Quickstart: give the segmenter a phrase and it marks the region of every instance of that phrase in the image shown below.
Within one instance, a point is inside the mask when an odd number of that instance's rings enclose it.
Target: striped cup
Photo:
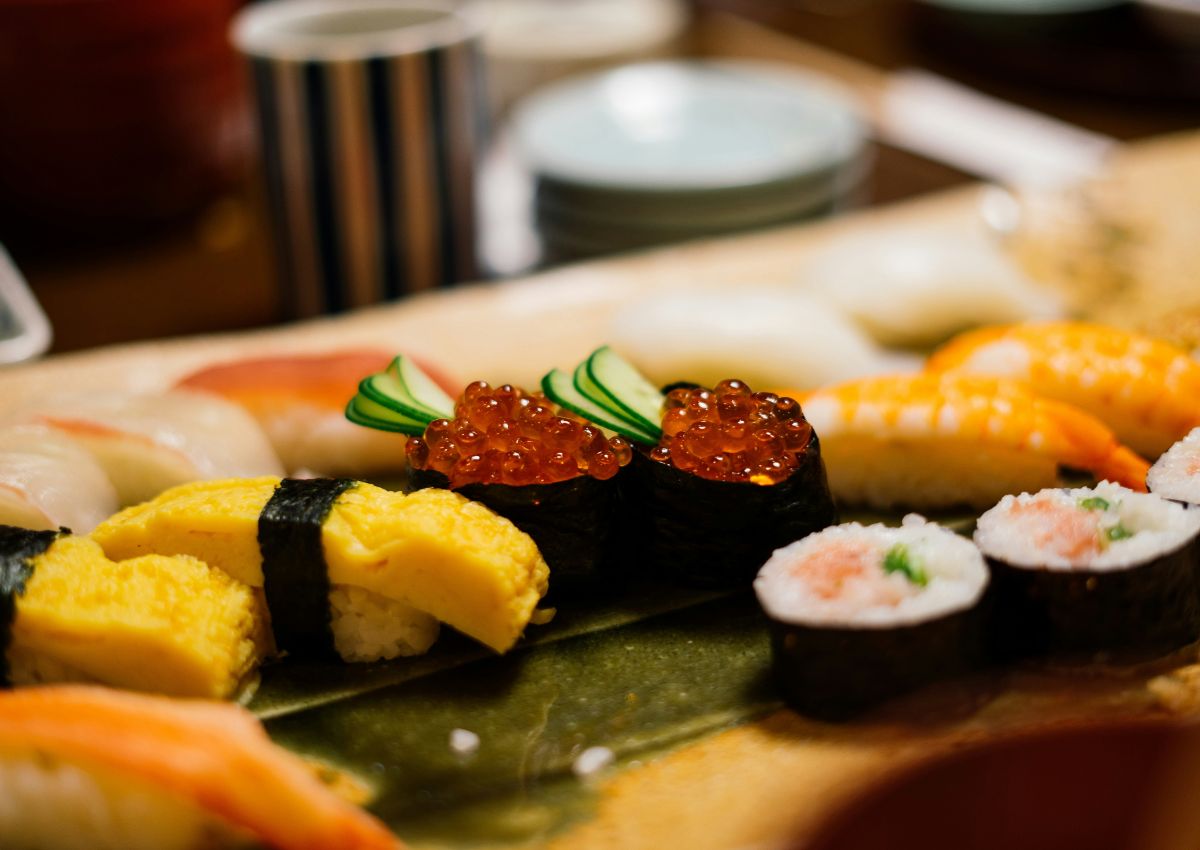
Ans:
[[[474,175],[483,115],[477,22],[461,4],[439,0],[274,0],[245,7],[233,22],[232,40],[250,60],[259,115],[263,157],[288,316],[300,317],[337,312],[468,279],[476,274]]]

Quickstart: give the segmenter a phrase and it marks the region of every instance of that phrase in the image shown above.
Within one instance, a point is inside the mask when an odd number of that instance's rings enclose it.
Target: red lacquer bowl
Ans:
[[[1200,804],[1191,793],[1200,788],[1200,727],[1167,722],[1126,722],[1024,733],[961,749],[892,774],[833,814],[810,840],[794,843],[794,850],[1051,850],[1131,850],[1182,845],[1177,840],[1200,829]],[[1162,844],[1164,835],[1177,843]]]
[[[227,38],[227,27],[238,0],[0,0],[0,217],[0,236],[50,228],[54,234],[118,231],[184,214],[221,192],[242,175],[251,143],[244,71]]]

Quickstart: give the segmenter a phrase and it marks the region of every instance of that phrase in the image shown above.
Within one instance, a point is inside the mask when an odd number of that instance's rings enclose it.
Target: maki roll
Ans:
[[[269,638],[252,589],[194,558],[148,555],[114,562],[90,539],[52,531],[36,531],[0,526],[0,685],[22,685],[69,681],[92,681],[116,687],[180,696],[223,698],[234,695],[257,668]]]
[[[796,400],[771,393],[755,393],[742,380],[725,380],[713,390],[682,383],[664,395],[610,348],[602,346],[569,375],[556,369],[542,379],[547,396],[603,427],[610,428],[638,443],[643,450],[634,454],[627,494],[635,555],[647,571],[656,571],[683,583],[711,587],[746,587],[765,558],[775,549],[837,521],[816,435]]]
[[[1169,448],[1151,467],[1147,475],[1147,486],[1150,491],[1164,498],[1192,505],[1200,505],[1200,428],[1195,428],[1184,438]]]
[[[1200,513],[1152,494],[1137,493],[1107,481],[1093,488],[1055,489],[1006,497],[979,518],[974,538],[993,571],[995,649],[1006,656],[1045,652],[1090,655],[1101,652],[1138,655],[1167,651],[1200,637],[1200,592],[1197,585],[1197,562],[1200,557]]]
[[[824,530],[774,552],[755,579],[754,590],[770,622],[773,662],[777,682],[788,704],[801,713],[827,719],[839,719],[927,683],[968,669],[979,660],[978,606],[989,579],[982,555],[969,540],[911,514],[899,528],[849,523]]]
[[[440,620],[499,652],[507,651],[521,635],[547,588],[548,570],[531,538],[485,507],[442,489],[405,494],[343,479],[282,480],[270,477],[195,483],[171,489],[150,502],[124,510],[95,529],[92,536],[112,558],[125,558],[147,553],[186,554],[210,564],[263,594],[278,650],[297,656],[334,657],[354,663],[424,653],[436,638]]]

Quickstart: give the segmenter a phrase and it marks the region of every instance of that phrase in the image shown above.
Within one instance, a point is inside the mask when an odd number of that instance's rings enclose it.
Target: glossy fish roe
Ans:
[[[649,453],[651,458],[707,479],[768,485],[784,481],[799,465],[799,456],[807,447],[813,433],[796,400],[765,392],[755,393],[742,380],[730,379],[718,384],[715,389],[675,389],[667,395],[661,443]]]
[[[548,484],[567,480],[582,474],[608,480],[632,459],[632,446],[620,436],[609,438],[598,428],[583,422],[553,404],[542,394],[531,394],[507,384],[495,387],[481,381],[469,385],[455,406],[454,420],[438,419],[428,424],[424,436],[411,438],[407,444],[408,459],[413,468],[435,470],[448,476],[452,489],[472,483],[494,483],[511,485]]]

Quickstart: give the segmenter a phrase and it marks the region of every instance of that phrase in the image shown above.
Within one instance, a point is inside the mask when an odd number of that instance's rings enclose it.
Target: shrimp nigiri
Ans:
[[[86,686],[56,686],[0,693],[0,846],[37,850],[181,850],[186,848],[242,846],[249,842],[279,850],[398,850],[404,846],[380,822],[330,791],[300,758],[273,744],[250,712],[232,705],[137,695]]]
[[[1075,322],[1057,322],[1002,326],[965,333],[935,352],[928,362],[927,371],[983,375],[1020,380],[1038,394],[1080,407],[1107,424],[1120,440],[1147,457],[1155,458],[1200,424],[1200,364],[1181,349],[1153,338],[1105,326]]]
[[[215,394],[242,406],[257,420],[289,472],[305,470],[333,476],[361,477],[365,475],[403,471],[406,467],[405,436],[358,427],[345,419],[344,408],[364,377],[385,368],[394,355],[382,350],[353,350],[314,355],[296,355],[250,358],[212,365],[180,379],[178,387]],[[450,393],[461,389],[423,362],[421,367]]]
[[[1079,469],[1144,492],[1148,463],[1118,441],[1102,423],[1086,413],[1063,403],[1038,397],[1020,384],[994,379],[952,375],[921,375],[866,379],[838,385],[802,396],[805,415],[819,436],[831,487],[838,501],[884,508],[899,506],[929,509],[963,505],[987,508],[1003,495],[1057,485],[1060,468]]]

